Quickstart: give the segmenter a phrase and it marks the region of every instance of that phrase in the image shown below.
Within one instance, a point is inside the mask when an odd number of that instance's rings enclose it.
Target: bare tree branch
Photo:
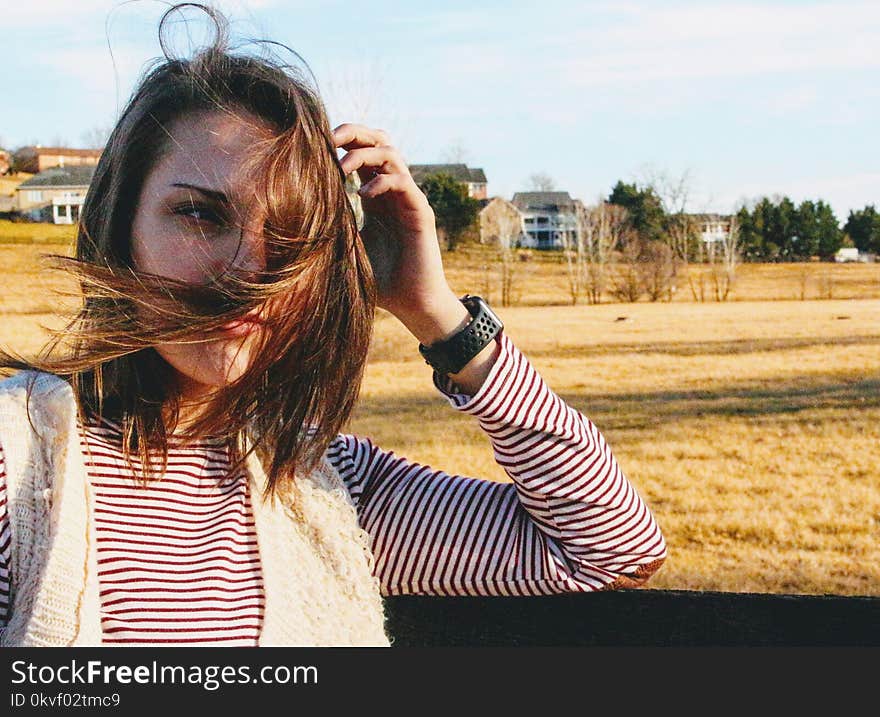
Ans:
[[[516,258],[514,250],[524,233],[523,217],[517,208],[511,203],[497,196],[480,213],[480,231],[481,243],[488,244],[496,248],[501,281],[501,306],[511,306],[515,299],[514,290],[516,267]]]
[[[443,153],[441,158],[444,163],[455,164],[467,164],[469,157],[469,152],[461,138],[456,138],[453,142]]]
[[[112,127],[104,125],[102,126],[95,126],[82,133],[81,140],[84,148],[91,149],[104,149],[112,131]]]
[[[529,185],[532,191],[555,191],[555,182],[549,174],[542,172],[531,174],[529,180]]]

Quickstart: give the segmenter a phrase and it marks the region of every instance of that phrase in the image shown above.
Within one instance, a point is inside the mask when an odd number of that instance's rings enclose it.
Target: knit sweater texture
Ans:
[[[0,629],[0,646],[96,646],[101,644],[101,615],[94,516],[94,497],[83,458],[75,400],[71,386],[57,375],[23,370],[0,383],[0,439],[6,458],[8,509],[11,531],[11,615],[6,626]],[[368,535],[358,524],[355,506],[338,472],[326,459],[311,474],[299,475],[291,488],[266,501],[262,496],[267,477],[254,451],[247,461],[249,487],[258,540],[265,601],[260,646],[389,646],[379,582],[373,574],[373,558]],[[35,381],[30,401],[26,401],[28,380]]]

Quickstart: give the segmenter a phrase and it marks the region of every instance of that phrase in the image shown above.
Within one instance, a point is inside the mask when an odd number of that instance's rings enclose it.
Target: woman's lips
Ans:
[[[218,330],[227,335],[245,335],[253,332],[259,329],[264,323],[257,312],[252,311],[240,318],[227,323],[221,326]]]

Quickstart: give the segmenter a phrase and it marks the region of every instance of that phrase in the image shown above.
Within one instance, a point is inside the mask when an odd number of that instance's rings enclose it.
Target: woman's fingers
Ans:
[[[342,159],[340,163],[346,176],[353,171],[365,168],[373,169],[376,174],[388,174],[395,173],[408,174],[409,170],[399,154],[392,146],[377,146],[350,150]]]
[[[404,192],[411,188],[408,185],[408,178],[397,174],[379,174],[361,187],[358,192],[363,198],[371,198],[389,192]]]
[[[382,130],[351,123],[344,123],[333,130],[336,147],[350,150],[339,162],[346,175],[357,170],[362,182],[368,182],[375,176],[382,174],[401,174],[409,176],[409,169],[399,152],[392,145],[388,134]]]
[[[388,146],[392,144],[388,135],[383,130],[370,128],[363,125],[351,123],[345,123],[340,125],[333,130],[336,147],[346,149],[353,149],[378,146]]]
[[[410,207],[421,210],[429,206],[423,193],[419,191],[412,177],[407,164],[396,148],[392,146],[390,138],[384,131],[352,123],[344,123],[333,130],[336,147],[348,150],[339,162],[346,176],[356,171],[362,182],[359,194],[366,199],[374,198],[387,193],[397,193],[410,199]]]

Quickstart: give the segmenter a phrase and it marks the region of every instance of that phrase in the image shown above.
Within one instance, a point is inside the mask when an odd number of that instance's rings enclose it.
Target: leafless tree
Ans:
[[[588,216],[589,211],[580,200],[575,200],[575,209],[577,220],[575,232],[562,231],[563,247],[563,254],[565,258],[570,298],[573,305],[577,305],[586,288],[587,263],[586,236],[593,228]]]
[[[650,301],[655,302],[662,299],[671,300],[671,286],[675,265],[675,256],[670,246],[662,241],[653,240],[643,244],[639,263],[642,286]]]
[[[347,122],[359,123],[382,129],[390,134],[397,148],[405,156],[416,152],[406,118],[401,116],[393,99],[395,94],[388,86],[387,62],[377,55],[364,52],[364,58],[355,64],[340,64],[333,67],[320,89],[332,126]]]
[[[631,302],[636,302],[641,298],[643,291],[643,280],[641,263],[642,257],[642,244],[635,232],[629,231],[622,240],[621,248],[618,253],[616,269],[612,290],[612,294],[620,301]]]
[[[530,175],[529,180],[529,185],[532,191],[536,191],[547,192],[555,190],[555,182],[549,174],[541,172]]]
[[[659,199],[666,218],[665,240],[672,253],[672,265],[668,280],[668,285],[660,294],[669,301],[682,281],[687,281],[695,301],[699,295],[691,277],[690,266],[690,258],[695,249],[699,253],[703,243],[698,240],[699,230],[698,223],[692,212],[692,180],[690,170],[685,170],[681,175],[675,176],[663,171],[647,171],[643,183],[652,188]]]
[[[455,164],[467,163],[470,154],[461,138],[456,138],[447,148],[442,154],[441,158],[444,163]]]
[[[374,120],[373,113],[378,102],[384,95],[384,73],[380,60],[375,56],[360,63],[334,67],[332,73],[323,85],[322,94],[333,122],[351,121],[356,122],[370,122]]]
[[[112,127],[105,125],[101,126],[94,126],[82,133],[81,140],[83,147],[89,149],[103,149],[107,142],[112,131]]]
[[[626,230],[627,224],[627,213],[624,207],[610,204],[600,198],[594,206],[588,207],[578,200],[575,205],[577,220],[577,232],[573,239],[566,237],[564,251],[566,258],[570,294],[573,303],[577,303],[581,295],[586,295],[588,302],[592,304],[599,304],[609,287],[609,266]]]
[[[800,295],[799,299],[803,302],[806,298],[807,290],[811,273],[810,270],[810,264],[804,262],[800,267],[799,275]]]
[[[510,306],[515,301],[514,288],[517,268],[515,248],[523,232],[523,217],[513,204],[497,196],[480,212],[480,241],[495,248],[501,282],[501,306]]]
[[[832,272],[832,266],[826,264],[822,270],[819,277],[819,285],[818,289],[820,298],[829,300],[834,298],[835,281]]]
[[[729,220],[728,229],[721,241],[711,243],[711,258],[710,262],[712,269],[711,273],[715,300],[720,302],[727,300],[735,284],[737,268],[741,260],[742,250],[738,219],[732,215]]]

